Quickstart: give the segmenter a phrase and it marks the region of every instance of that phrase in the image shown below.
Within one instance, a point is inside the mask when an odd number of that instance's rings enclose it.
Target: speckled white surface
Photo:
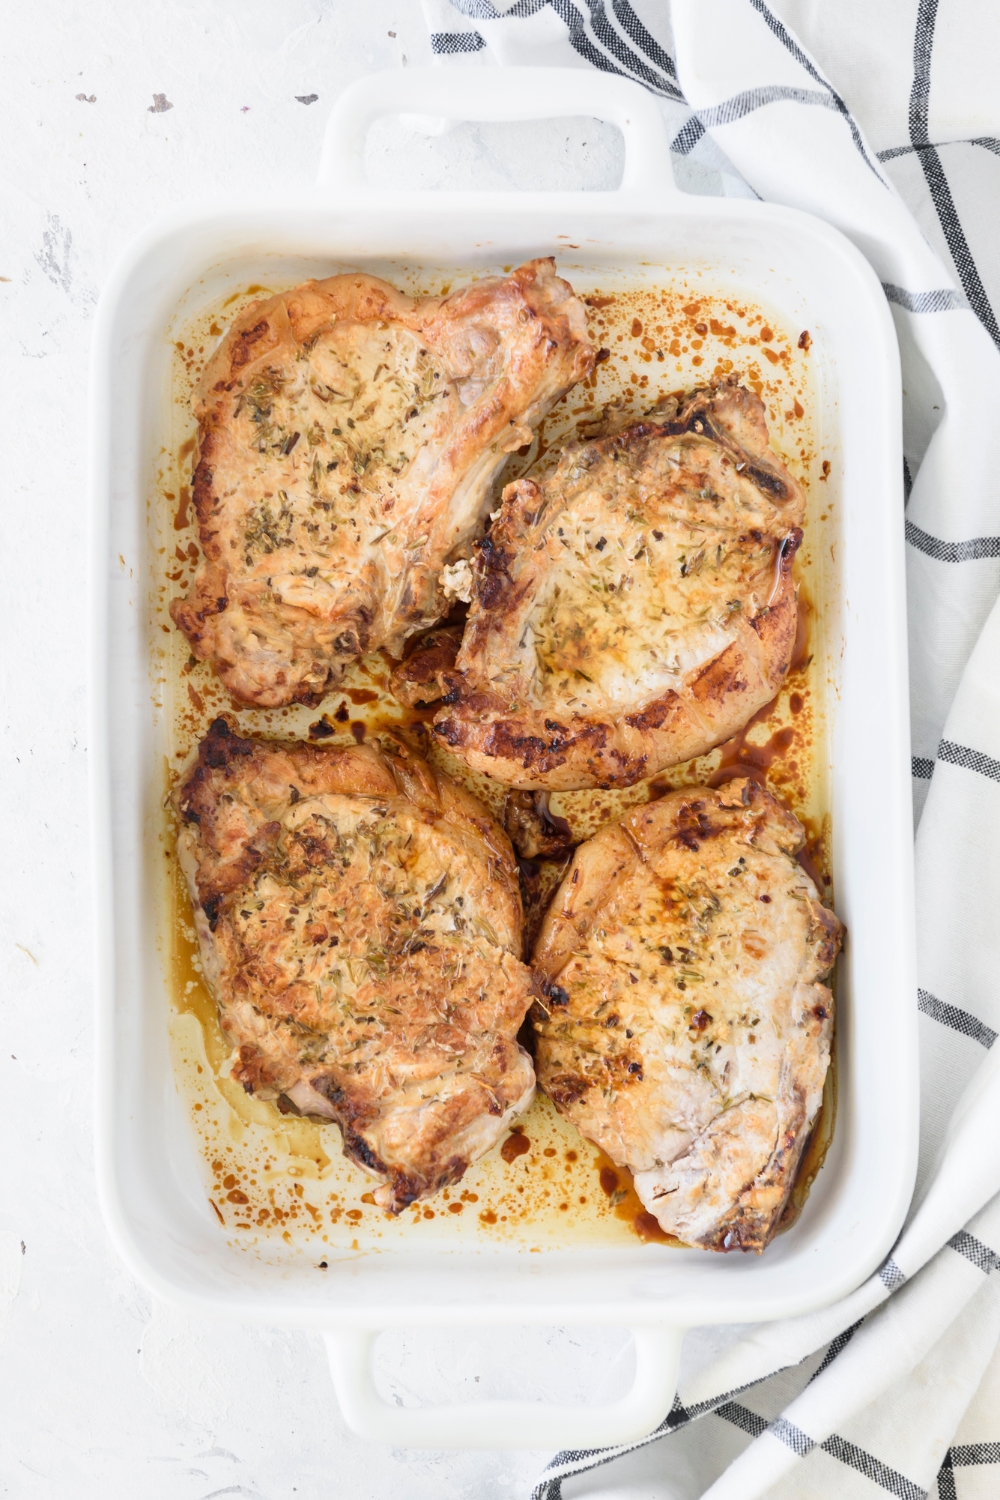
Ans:
[[[91,1147],[91,1014],[85,654],[86,390],[91,318],[102,281],[127,242],[164,206],[222,191],[259,195],[312,180],[327,111],[343,85],[367,70],[429,61],[416,0],[155,3],[126,0],[22,0],[6,12],[0,63],[0,379],[3,383],[2,452],[4,858],[0,907],[0,1181],[0,1493],[22,1499],[205,1500],[210,1496],[441,1500],[528,1495],[543,1456],[512,1453],[427,1454],[371,1448],[348,1433],[337,1411],[320,1338],[195,1321],[153,1301],[120,1266],[106,1236],[96,1202]],[[386,1338],[381,1358],[384,1387],[402,1401],[514,1394],[606,1401],[628,1382],[631,1358],[623,1334],[509,1331],[501,1335]],[[462,127],[439,140],[416,137],[389,121],[372,133],[370,171],[381,184],[542,187],[613,185],[620,167],[618,136],[605,126],[577,121],[495,128]]]

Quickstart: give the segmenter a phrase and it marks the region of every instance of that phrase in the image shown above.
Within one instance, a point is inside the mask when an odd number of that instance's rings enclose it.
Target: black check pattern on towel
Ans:
[[[1000,762],[973,748],[943,739],[938,746],[937,759],[964,769],[972,771],[991,780],[1000,782]]]
[[[907,518],[904,523],[906,541],[918,551],[938,561],[952,563],[1000,558],[1000,536],[980,537],[958,542],[946,542],[927,533]]]
[[[786,101],[836,110],[838,105],[830,92],[786,86],[772,85],[742,92],[718,106],[703,110],[684,125],[671,143],[671,150],[680,155],[688,155],[708,129],[731,123],[767,104]]]
[[[783,1443],[799,1457],[805,1457],[817,1446],[838,1461],[855,1469],[883,1489],[903,1500],[926,1500],[926,1491],[905,1476],[848,1440],[834,1434],[821,1443],[817,1443],[798,1427],[782,1417],[760,1429]],[[753,1436],[760,1435],[744,1422],[736,1422]]]
[[[751,1387],[741,1386],[703,1404],[685,1408],[676,1395],[670,1412],[657,1429],[643,1440],[610,1449],[584,1450],[564,1450],[556,1454],[547,1467],[546,1474],[554,1470],[562,1470],[549,1479],[544,1476],[532,1493],[532,1500],[561,1500],[561,1485],[563,1479],[608,1463],[625,1454],[647,1446],[664,1436],[685,1426],[697,1418],[714,1411],[723,1405],[734,1405],[731,1398]]]
[[[921,987],[918,991],[918,1009],[924,1014],[943,1025],[972,1039],[987,1049],[992,1047],[997,1038],[997,1033],[991,1028],[967,1011],[942,1001]]]
[[[863,159],[877,177],[882,180],[877,163],[871,156],[859,129],[844,100],[822,75],[816,66],[794,39],[781,21],[770,9],[765,0],[748,0],[754,9],[758,12],[770,30],[807,73],[828,90],[836,108],[848,124],[853,142]]]
[[[708,1415],[717,1415],[755,1438],[769,1431],[794,1449],[799,1445],[815,1446],[805,1433],[779,1418],[771,1423],[734,1399],[762,1382],[752,1381],[706,1401],[685,1407],[676,1395],[669,1414],[655,1431],[643,1439],[616,1448],[591,1450],[565,1450],[556,1454],[532,1492],[531,1500],[562,1500],[562,1480],[605,1465],[620,1457],[643,1448],[685,1427],[693,1421]],[[809,1383],[825,1372],[849,1344],[864,1323],[863,1319],[841,1332],[831,1341]],[[906,1278],[890,1258],[882,1269],[889,1267],[887,1285],[897,1286]]]
[[[805,1457],[817,1444],[801,1428],[780,1416],[767,1426],[767,1430],[770,1435],[792,1450],[798,1457]]]
[[[957,1500],[957,1492],[954,1469],[964,1467],[986,1465],[1000,1465],[1000,1442],[986,1442],[982,1443],[952,1446],[947,1452],[938,1477],[938,1500]],[[1000,1475],[997,1475],[996,1490],[1000,1493]]]
[[[990,780],[1000,782],[1000,762],[975,748],[944,739],[939,742],[936,760],[974,772]],[[911,764],[912,777],[930,780],[933,774],[935,761],[928,758],[913,756]]]
[[[1000,155],[1000,139],[993,137],[973,137],[963,140],[952,140],[944,144],[961,144],[974,145],[990,151],[994,154]],[[884,162],[903,156],[916,153],[927,148],[908,144],[885,149],[877,153],[879,161]]]
[[[880,1279],[887,1290],[893,1291],[906,1280],[906,1275],[890,1255],[879,1269],[878,1274]]]
[[[602,71],[616,73],[639,82],[655,93],[674,100],[682,101],[673,60],[649,32],[628,0],[611,0],[611,15],[603,0],[517,0],[508,8],[500,9],[489,0],[451,0],[452,7],[473,21],[524,20],[549,6],[565,24],[571,45],[580,57]]]
[[[485,40],[477,31],[447,33],[437,32],[431,34],[431,49],[434,56],[442,56],[474,53],[485,48]]]
[[[810,1378],[810,1384],[824,1373],[843,1350],[862,1326],[864,1320],[862,1319],[845,1329],[832,1340],[816,1370]],[[899,1280],[905,1279],[903,1273],[899,1271]],[[895,1264],[890,1260],[887,1264]]]
[[[926,1500],[927,1491],[896,1470],[887,1465],[856,1445],[836,1435],[831,1435],[821,1446],[824,1452],[856,1470],[884,1490],[902,1500]]]
[[[621,33],[610,23],[603,0],[548,0],[551,7],[566,24],[572,46],[579,55],[603,71],[617,72],[635,79],[656,93],[678,100],[682,98],[673,70],[673,63],[659,47],[656,54],[669,62],[669,70],[655,63],[653,57],[641,49],[641,44],[626,42]],[[648,34],[625,0],[618,0],[614,7],[614,15],[629,14],[631,31],[637,36]]]
[[[979,1239],[962,1229],[948,1241],[949,1246],[970,1261],[988,1276],[1000,1266],[1000,1256]]]
[[[947,288],[918,293],[912,293],[891,283],[882,283],[887,300],[915,313],[929,313],[962,309],[968,305],[963,295],[953,289]]]
[[[716,1409],[714,1415],[737,1426],[752,1437],[757,1438],[768,1429],[768,1423],[766,1419],[753,1412],[748,1408],[736,1402],[726,1402]]]
[[[1000,346],[1000,329],[962,227],[938,149],[931,143],[928,135],[932,53],[938,0],[920,0],[914,43],[914,75],[909,108],[909,123],[911,142],[917,154],[956,270],[970,304],[996,343]]]
[[[1000,1463],[1000,1442],[990,1442],[970,1445],[960,1445],[949,1449],[948,1457],[954,1467]]]
[[[641,54],[670,78],[676,80],[676,72],[673,59],[660,45],[642,23],[628,0],[612,0],[612,9],[617,21]],[[1000,149],[1000,142],[995,143]]]

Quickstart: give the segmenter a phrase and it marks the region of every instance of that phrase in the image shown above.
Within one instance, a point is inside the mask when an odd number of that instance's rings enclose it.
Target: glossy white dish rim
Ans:
[[[258,211],[239,204],[179,210],[165,216],[132,247],[104,290],[96,321],[91,392],[92,473],[92,812],[95,843],[97,1032],[97,1173],[104,1218],[126,1264],[158,1295],[213,1314],[280,1325],[358,1331],[337,1346],[338,1389],[348,1403],[373,1328],[472,1322],[617,1323],[663,1333],[654,1358],[647,1348],[646,1395],[663,1386],[676,1355],[675,1329],[700,1323],[761,1321],[805,1312],[853,1291],[888,1252],[908,1207],[916,1161],[917,1107],[908,718],[903,573],[899,368],[891,315],[875,276],[857,249],[822,221],[776,205],[702,198],[632,186],[611,194],[389,194],[339,187],[333,208],[329,186]],[[346,264],[418,256],[425,262],[468,266],[585,244],[590,257],[623,267],[649,262],[642,249],[700,234],[709,246],[721,233],[737,247],[768,239],[787,250],[756,262],[761,284],[774,277],[773,261],[797,245],[805,280],[810,260],[832,285],[824,338],[837,384],[842,464],[843,661],[831,741],[835,890],[851,935],[843,964],[839,1036],[842,1105],[834,1148],[799,1223],[756,1261],[645,1247],[528,1253],[489,1249],[329,1255],[329,1275],[305,1280],[291,1261],[266,1265],[224,1245],[216,1226],[183,1222],[154,1133],[179,1124],[158,1091],[171,1088],[149,1039],[162,998],[149,998],[150,956],[139,951],[146,924],[141,909],[149,788],[158,778],[148,759],[149,684],[141,554],[148,457],[143,438],[152,356],[173,307],[202,270],[229,257],[294,255]],[[597,75],[580,71],[555,102],[586,98],[589,106],[543,111],[614,116]],[[513,114],[510,70],[503,70],[505,98],[469,112],[482,119],[543,113],[524,97]],[[604,1408],[608,1432],[644,1431],[638,1380],[629,1412]],[[552,1422],[543,1441],[579,1441],[567,1413],[539,1406]],[[584,1407],[588,1441],[614,1441],[594,1428],[595,1411]],[[115,560],[120,552],[133,566],[133,599]],[[395,108],[429,97],[416,80]],[[376,1419],[358,1408],[351,1421],[371,1431]]]

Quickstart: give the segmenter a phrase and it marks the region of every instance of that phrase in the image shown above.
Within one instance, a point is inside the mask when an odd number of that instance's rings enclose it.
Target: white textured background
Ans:
[[[266,197],[311,181],[326,115],[340,88],[365,71],[429,61],[417,0],[204,0],[198,4],[121,0],[15,0],[6,8],[0,45],[0,456],[4,859],[0,871],[0,1493],[21,1500],[207,1500],[211,1496],[432,1500],[526,1496],[542,1463],[537,1454],[411,1454],[367,1447],[347,1432],[338,1414],[319,1338],[198,1322],[153,1301],[120,1266],[106,1236],[96,1203],[91,1148],[91,1013],[86,714],[85,425],[90,325],[98,293],[114,261],[135,233],[168,206],[223,191]],[[463,127],[440,139],[415,138],[391,121],[373,131],[369,167],[380,184],[504,187],[613,186],[620,168],[618,134],[592,121],[489,128]],[[542,1335],[514,1330],[485,1339],[394,1339],[381,1362],[398,1395],[560,1395],[597,1400],[617,1392],[630,1371],[617,1334]]]

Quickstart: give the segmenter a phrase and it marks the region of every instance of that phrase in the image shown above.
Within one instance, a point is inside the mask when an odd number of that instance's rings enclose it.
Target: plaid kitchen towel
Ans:
[[[852,1499],[889,1493],[905,1500],[1000,1497],[1000,1053],[1000,638],[1000,87],[1000,5],[988,0],[665,0],[423,0],[434,55],[467,63],[592,66],[636,80],[660,98],[681,182],[801,207],[832,222],[859,246],[880,277],[896,323],[903,364],[907,549],[919,949],[922,1133],[917,1189],[908,1222],[890,1257],[871,1280],[836,1306],[784,1323],[689,1334],[676,1406],[657,1433],[625,1448],[555,1455],[534,1492],[535,1500],[602,1496],[621,1500]]]

